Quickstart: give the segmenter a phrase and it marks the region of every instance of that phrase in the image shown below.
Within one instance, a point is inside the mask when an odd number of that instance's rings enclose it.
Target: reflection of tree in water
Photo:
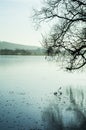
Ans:
[[[75,89],[70,88],[68,89],[63,93],[67,93],[66,94],[60,93],[60,94],[56,92],[55,94],[54,92],[54,100],[50,104],[45,110],[42,117],[46,124],[46,130],[86,130],[86,115],[85,104],[85,100],[83,91],[79,90],[75,90]],[[68,96],[65,96],[66,95]]]

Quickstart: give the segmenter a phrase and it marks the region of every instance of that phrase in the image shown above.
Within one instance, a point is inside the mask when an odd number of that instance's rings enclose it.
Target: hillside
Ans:
[[[46,52],[45,51],[42,47],[34,46],[23,45],[12,43],[1,41],[0,42],[0,55],[42,55]]]
[[[35,46],[22,45],[13,43],[12,43],[1,41],[0,42],[0,49],[8,49],[13,50],[17,49],[30,50],[35,50],[39,48],[40,49],[42,48]]]

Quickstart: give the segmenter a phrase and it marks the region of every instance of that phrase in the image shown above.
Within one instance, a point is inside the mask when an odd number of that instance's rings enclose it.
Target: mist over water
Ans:
[[[71,73],[61,70],[57,63],[45,60],[45,57],[37,56],[0,56],[0,129],[3,130],[32,130],[30,129],[39,130],[37,129],[44,130],[86,130],[85,126],[86,122],[86,94],[85,96],[86,90],[86,75],[85,71]]]

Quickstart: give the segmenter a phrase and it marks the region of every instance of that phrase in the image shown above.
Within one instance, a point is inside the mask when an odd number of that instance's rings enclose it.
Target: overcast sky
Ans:
[[[41,37],[41,33],[43,30],[43,29],[41,30],[41,29],[37,31],[35,30],[34,25],[31,20],[30,17],[32,14],[32,8],[39,8],[40,6],[41,0],[0,0],[0,41],[5,41],[21,44],[36,45],[40,45]]]

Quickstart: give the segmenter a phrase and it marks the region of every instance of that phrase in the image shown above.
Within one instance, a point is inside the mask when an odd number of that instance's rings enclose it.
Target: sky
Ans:
[[[41,38],[42,40],[41,33],[43,33],[44,29],[42,28],[41,28],[38,30],[36,30],[33,23],[32,24],[32,20],[31,18],[33,10],[31,9],[36,8],[36,9],[39,8],[41,5],[41,0],[0,0],[0,41],[4,41],[11,42],[19,44],[30,45],[39,45],[40,47]]]

